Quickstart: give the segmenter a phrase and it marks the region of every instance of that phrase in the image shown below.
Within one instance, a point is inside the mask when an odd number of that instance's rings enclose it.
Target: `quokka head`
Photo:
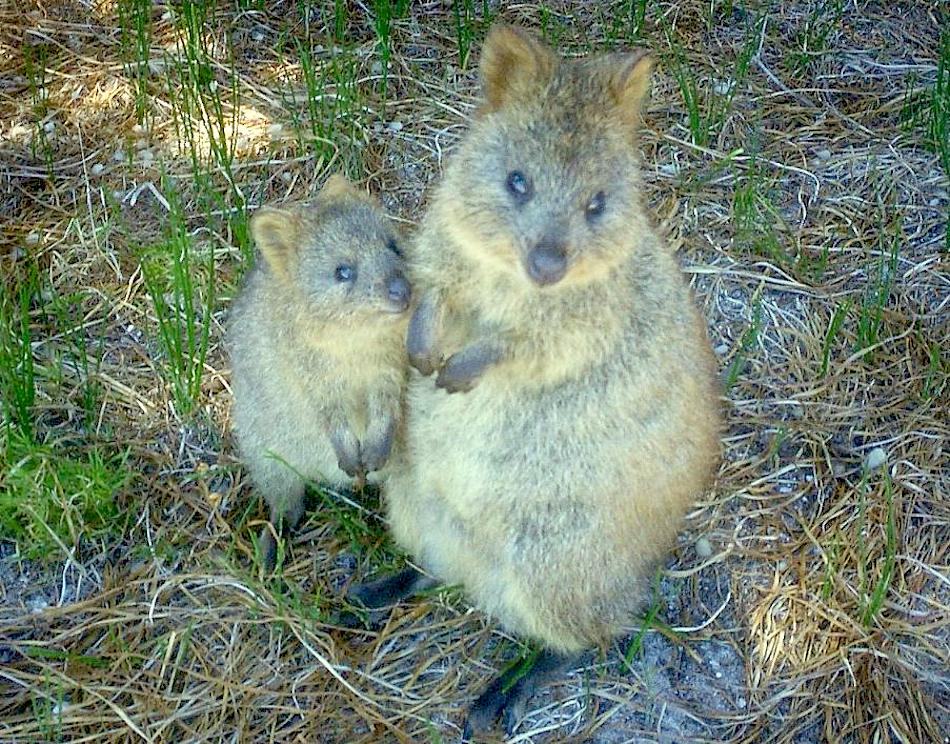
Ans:
[[[406,277],[400,237],[390,224],[381,206],[372,198],[357,189],[340,174],[330,177],[314,201],[285,208],[263,207],[251,219],[251,232],[273,281],[279,282],[307,303],[314,314],[327,319],[360,321],[374,315],[401,315],[408,309],[411,295],[410,284]]]
[[[510,26],[494,26],[484,43],[480,65],[484,102],[446,177],[454,203],[450,219],[464,246],[503,270],[519,273],[530,287],[553,289],[598,279],[620,263],[637,245],[636,233],[645,224],[641,205],[635,137],[641,121],[641,110],[650,86],[652,59],[643,53],[618,54],[574,60],[564,59],[527,32]]]

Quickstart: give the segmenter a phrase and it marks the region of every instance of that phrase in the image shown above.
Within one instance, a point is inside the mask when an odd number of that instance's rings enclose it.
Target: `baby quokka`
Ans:
[[[644,602],[655,567],[669,553],[690,504],[711,482],[719,457],[719,411],[716,366],[701,320],[675,258],[644,209],[635,140],[651,78],[652,59],[639,53],[564,59],[523,30],[498,25],[489,33],[480,61],[485,101],[450,162],[413,246],[413,273],[418,299],[406,339],[411,363],[422,373],[410,380],[404,452],[395,457],[385,488],[390,527],[397,541],[438,581],[463,585],[473,603],[543,649],[529,675],[496,678],[477,699],[468,716],[468,731],[487,730],[500,716],[510,732],[538,684],[594,645],[607,643],[632,621]],[[427,583],[420,573],[411,570],[352,589],[351,596],[374,608],[388,604]]]
[[[351,486],[385,465],[402,418],[408,365],[404,346],[410,291],[398,236],[378,203],[338,175],[330,178],[313,202],[279,209],[263,207],[251,220],[251,230],[262,259],[251,272],[231,312],[229,342],[232,365],[233,413],[239,450],[254,485],[269,505],[271,524],[262,531],[261,547],[265,565],[274,566],[276,530],[294,528],[303,513],[305,479],[337,486]]]

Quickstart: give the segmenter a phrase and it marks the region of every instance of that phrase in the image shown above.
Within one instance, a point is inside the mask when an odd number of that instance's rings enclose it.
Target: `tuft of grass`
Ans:
[[[885,245],[886,236],[882,225],[881,244],[881,251],[876,263],[868,272],[867,285],[859,307],[856,335],[856,352],[864,352],[863,359],[872,364],[875,356],[875,346],[880,342],[884,319],[884,308],[889,300],[894,283],[899,255],[900,241],[899,235],[890,236],[890,248]]]
[[[950,381],[950,360],[944,359],[944,351],[939,343],[935,342],[928,345],[928,366],[920,398],[927,401],[943,396]]]
[[[88,341],[82,310],[87,292],[75,292],[67,295],[55,295],[49,303],[50,311],[62,341],[62,348],[58,350],[55,358],[57,376],[62,384],[67,380],[75,380],[78,384],[72,387],[78,394],[72,393],[70,397],[78,397],[78,406],[82,413],[84,427],[90,431],[95,420],[102,394],[102,387],[97,375],[101,366],[103,345],[100,340],[92,347]]]
[[[341,42],[346,38],[346,34],[348,22],[347,4],[346,0],[334,0],[334,38],[337,42]]]
[[[845,300],[837,305],[832,315],[822,346],[822,362],[820,372],[820,377],[826,377],[828,373],[832,348],[835,340],[848,314],[851,304],[849,300]]]
[[[46,166],[49,179],[54,179],[54,154],[50,134],[55,124],[51,117],[52,111],[50,107],[47,75],[48,61],[48,47],[44,44],[24,44],[22,48],[23,54],[23,67],[31,100],[34,134],[30,142],[31,154],[34,159],[42,160]]]
[[[932,85],[921,91],[911,90],[914,80],[910,80],[901,113],[901,117],[905,128],[923,130],[922,144],[936,154],[947,176],[950,177],[950,28],[945,28],[940,37],[937,64],[936,76]],[[945,231],[945,250],[950,252],[950,214],[947,214]]]
[[[771,260],[783,267],[788,264],[789,258],[773,226],[784,222],[769,196],[769,186],[763,169],[758,166],[758,161],[753,157],[746,173],[741,177],[734,193],[732,209],[736,240],[745,253],[752,256],[760,256]]]
[[[733,99],[746,78],[749,65],[758,47],[760,34],[764,32],[767,16],[760,20],[751,24],[742,47],[728,70],[721,70],[717,76],[723,81],[717,85],[709,85],[706,94],[701,93],[701,89],[709,84],[697,77],[694,64],[686,58],[684,47],[675,30],[664,21],[663,26],[670,52],[670,68],[686,106],[688,127],[694,144],[703,147],[716,143],[721,136],[732,109]]]
[[[239,247],[246,263],[251,260],[252,252],[246,199],[233,170],[238,137],[240,101],[239,82],[230,35],[225,37],[229,75],[226,88],[216,77],[214,64],[217,57],[213,38],[209,30],[215,28],[215,6],[202,0],[185,0],[174,15],[181,34],[174,55],[166,55],[165,66],[172,74],[166,76],[167,92],[179,153],[187,156],[191,163],[195,192],[206,216],[224,215],[231,242]],[[223,179],[228,186],[223,191],[219,186],[218,179]],[[224,99],[225,90],[229,97],[229,104]]]
[[[642,653],[643,647],[643,640],[647,631],[662,623],[658,619],[659,613],[664,603],[659,587],[659,573],[654,581],[651,603],[637,631],[631,639],[622,659],[624,668],[629,672],[633,672],[632,662],[634,658]]]
[[[872,581],[868,550],[865,539],[867,510],[868,474],[864,473],[859,488],[858,550],[859,554],[858,570],[860,585],[860,605],[861,621],[867,628],[872,626],[881,609],[893,576],[897,545],[892,486],[889,474],[885,470],[883,482],[883,493],[886,503],[885,540],[879,573],[876,580]]]
[[[149,103],[149,67],[151,36],[151,14],[153,6],[151,0],[118,0],[117,9],[121,39],[122,52],[126,73],[134,80],[136,120],[143,125],[147,118]]]
[[[469,56],[474,40],[481,34],[482,30],[490,25],[493,16],[488,0],[481,0],[481,18],[479,19],[475,0],[453,0],[452,6],[454,19],[455,32],[460,68],[467,69]]]
[[[387,100],[388,90],[389,69],[392,56],[392,25],[393,21],[404,17],[409,7],[409,0],[374,0],[373,6],[374,12],[374,25],[377,38],[377,51],[381,68],[381,76],[378,89],[383,101]]]
[[[95,538],[106,533],[120,532],[126,519],[116,505],[116,493],[131,481],[131,473],[127,467],[128,449],[121,450],[101,445],[68,446],[61,442],[55,445],[35,442],[15,431],[9,430],[2,436],[0,455],[0,537],[15,541],[22,556],[29,558],[47,557],[61,551],[69,551],[79,546],[82,540]]]
[[[0,387],[4,393],[0,396],[3,418],[3,429],[9,434],[13,429],[27,440],[32,440],[34,436],[33,407],[36,399],[36,379],[32,346],[32,335],[30,312],[31,303],[39,288],[38,275],[35,266],[31,265],[25,276],[12,286],[16,279],[0,282]]]
[[[798,50],[790,56],[792,72],[796,75],[802,75],[807,71],[813,60],[826,52],[829,36],[839,26],[844,10],[842,0],[819,0],[805,21],[804,26],[798,34],[797,39]]]
[[[744,370],[748,356],[756,344],[761,327],[761,318],[762,314],[761,297],[757,296],[753,302],[752,318],[750,323],[741,336],[739,346],[727,372],[724,385],[727,390],[733,387]]]
[[[67,698],[63,684],[59,681],[54,682],[48,672],[45,672],[42,687],[33,691],[30,698],[33,716],[45,741],[56,742],[62,742],[66,740],[63,729],[63,715],[67,702]]]
[[[209,343],[215,299],[214,253],[209,249],[205,258],[196,255],[179,198],[171,188],[168,179],[162,179],[163,191],[167,194],[170,210],[162,241],[144,249],[141,262],[142,274],[158,324],[158,337],[164,356],[164,373],[171,387],[179,415],[187,415],[192,412],[200,394],[205,361]]]
[[[936,75],[933,84],[924,90],[913,91],[909,90],[905,97],[901,112],[901,119],[906,129],[917,128],[923,130],[923,144],[937,155],[945,172],[950,176],[950,30],[945,30],[940,38]]]
[[[315,155],[314,169],[319,170],[328,163],[337,161],[351,178],[358,178],[362,168],[362,145],[364,138],[358,124],[363,113],[362,98],[358,80],[359,70],[358,61],[354,52],[344,47],[337,49],[333,54],[321,56],[312,51],[313,45],[307,40],[293,39],[293,58],[288,58],[281,49],[277,49],[278,57],[287,68],[299,62],[305,100],[290,77],[279,89],[283,109],[291,119],[300,145]]]

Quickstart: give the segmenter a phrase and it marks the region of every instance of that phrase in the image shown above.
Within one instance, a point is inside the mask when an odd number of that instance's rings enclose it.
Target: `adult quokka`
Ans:
[[[490,32],[480,56],[485,101],[446,169],[414,244],[413,273],[419,296],[406,339],[411,364],[422,373],[410,381],[405,451],[385,484],[388,513],[394,538],[440,581],[463,585],[472,602],[513,632],[536,642],[544,648],[528,676],[495,679],[476,701],[468,716],[469,731],[490,728],[501,715],[509,731],[523,715],[525,703],[538,684],[573,661],[584,649],[608,642],[630,624],[647,595],[653,571],[670,551],[690,504],[710,483],[718,464],[720,420],[716,368],[703,324],[675,258],[644,208],[635,141],[649,87],[653,61],[643,53],[564,59],[523,30],[499,25]],[[370,606],[380,606],[420,588],[422,576],[411,570],[355,588],[351,595]]]

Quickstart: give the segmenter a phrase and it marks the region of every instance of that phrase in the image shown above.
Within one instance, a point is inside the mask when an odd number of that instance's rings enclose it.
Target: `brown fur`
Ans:
[[[407,302],[395,303],[388,293],[390,283],[403,272],[403,259],[392,250],[397,237],[380,206],[340,176],[331,177],[314,202],[285,209],[262,208],[250,224],[262,261],[254,268],[232,310],[229,330],[235,427],[240,451],[254,484],[269,505],[271,522],[276,526],[294,527],[303,511],[304,478],[344,487],[383,465],[402,417],[407,369],[404,346]],[[340,282],[334,272],[344,263],[357,271],[354,282]],[[270,562],[273,543],[265,529],[265,557]]]
[[[653,63],[641,54],[564,60],[523,31],[497,26],[486,41],[481,63],[486,103],[450,162],[415,241],[413,262],[422,299],[409,327],[410,360],[425,373],[439,371],[438,385],[465,394],[449,394],[418,374],[410,381],[406,455],[386,482],[389,517],[396,540],[442,581],[462,584],[476,605],[495,616],[505,627],[561,653],[572,653],[614,637],[639,609],[655,566],[670,550],[691,502],[710,484],[719,456],[716,366],[699,316],[675,259],[652,224],[642,204],[634,138]],[[526,270],[533,249],[547,241],[565,251],[567,274],[554,284],[539,287]],[[506,176],[517,169],[530,180],[532,197],[519,205],[506,185]],[[598,191],[606,196],[606,209],[598,216],[588,216]]]

